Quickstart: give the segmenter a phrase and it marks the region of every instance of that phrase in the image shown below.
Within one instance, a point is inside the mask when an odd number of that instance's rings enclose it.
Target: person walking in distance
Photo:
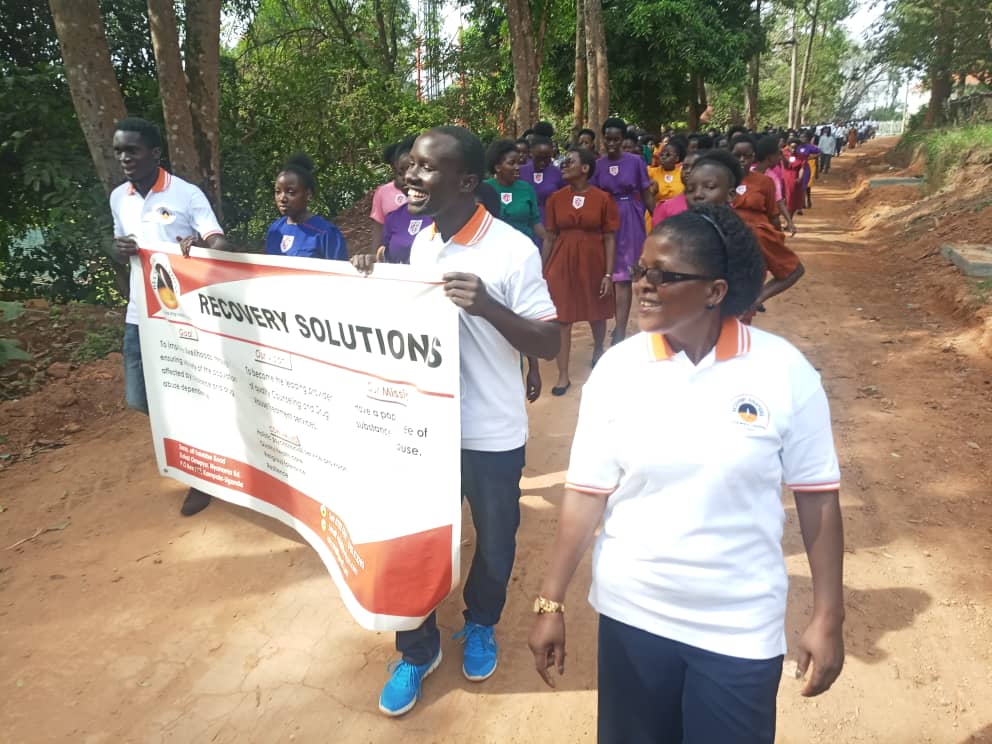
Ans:
[[[433,129],[416,138],[405,179],[410,214],[432,217],[434,224],[417,235],[410,253],[411,266],[434,267],[442,277],[445,293],[459,309],[461,364],[462,493],[469,503],[476,532],[476,548],[463,593],[465,626],[455,637],[463,643],[463,675],[476,683],[489,678],[496,670],[499,655],[494,632],[503,610],[515,554],[515,538],[520,519],[520,484],[528,426],[519,355],[555,359],[560,342],[556,312],[543,277],[539,253],[526,235],[495,218],[476,200],[476,190],[484,175],[485,153],[479,138],[463,127],[446,126]],[[396,647],[403,657],[391,665],[391,674],[379,698],[379,711],[393,717],[410,711],[419,699],[423,679],[439,666],[442,656],[436,613],[432,613],[418,629],[396,633]],[[375,266],[373,256],[356,256],[352,260],[358,270],[369,273]]]
[[[159,129],[149,121],[139,118],[127,118],[116,122],[112,147],[126,180],[112,191],[109,201],[114,223],[114,244],[121,260],[127,261],[136,254],[142,241],[179,242],[185,255],[193,243],[220,250],[230,250],[229,245],[206,197],[199,188],[168,172],[160,166],[163,144]],[[148,404],[141,353],[138,320],[137,290],[142,280],[141,273],[132,271],[130,278],[130,295],[126,313],[123,352],[125,367],[125,393],[128,406],[148,415]],[[189,488],[180,511],[185,516],[196,514],[209,504],[211,497],[198,489]]]

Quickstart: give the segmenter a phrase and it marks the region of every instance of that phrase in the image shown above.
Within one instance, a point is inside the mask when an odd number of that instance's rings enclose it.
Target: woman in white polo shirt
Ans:
[[[535,608],[538,615],[529,640],[539,674],[553,687],[552,666],[564,673],[564,596],[574,570],[602,521],[594,552],[590,602],[599,613],[599,741],[627,744],[772,744],[775,730],[775,702],[786,645],[784,627],[787,581],[781,544],[784,515],[780,494],[783,480],[794,491],[797,513],[812,572],[814,595],[811,620],[798,643],[799,672],[813,668],[802,692],[809,697],[827,690],[843,665],[842,527],[838,496],[839,476],[827,401],[817,372],[789,342],[736,320],[757,298],[766,271],[754,236],[728,206],[702,205],[664,221],[647,239],[638,265],[633,270],[641,333],[606,352],[584,387],[555,545]],[[629,390],[627,405],[617,405],[616,389]]]

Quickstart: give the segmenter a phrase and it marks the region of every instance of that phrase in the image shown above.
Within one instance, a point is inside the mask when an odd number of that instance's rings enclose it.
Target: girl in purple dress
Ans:
[[[530,149],[531,160],[520,166],[519,178],[532,185],[537,195],[538,207],[542,225],[545,221],[545,204],[549,196],[564,186],[561,171],[552,161],[553,151],[553,144],[551,140],[539,135],[534,135]]]
[[[802,187],[805,198],[806,208],[812,208],[811,188],[812,182],[812,170],[810,164],[810,159],[818,157],[821,153],[821,150],[810,142],[809,134],[802,132],[799,137],[800,143],[796,149],[797,154],[805,158],[806,163],[801,176]]]
[[[626,123],[620,118],[609,118],[603,123],[602,131],[606,154],[598,159],[591,184],[607,192],[616,202],[620,217],[620,226],[615,238],[616,245],[613,278],[616,303],[616,325],[611,338],[613,345],[624,339],[631,306],[632,291],[630,268],[638,262],[646,236],[644,211],[654,212],[654,197],[650,187],[651,183],[643,158],[622,151],[623,138],[626,131]]]

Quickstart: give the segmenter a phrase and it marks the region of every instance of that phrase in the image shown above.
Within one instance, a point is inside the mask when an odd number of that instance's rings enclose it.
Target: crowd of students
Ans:
[[[720,137],[700,133],[652,138],[611,117],[596,132],[585,128],[557,154],[551,127],[541,122],[522,141],[498,140],[485,149],[477,136],[460,126],[437,127],[389,148],[393,176],[373,197],[374,244],[351,259],[358,271],[373,273],[378,262],[406,263],[438,270],[447,296],[460,310],[462,485],[476,531],[475,550],[463,591],[462,670],[467,679],[481,683],[497,670],[496,636],[514,561],[527,430],[526,403],[542,393],[537,358],[557,359],[556,397],[569,392],[571,324],[588,321],[593,337],[592,371],[584,387],[558,523],[528,640],[539,675],[553,687],[552,671],[565,672],[565,592],[581,557],[595,539],[590,601],[599,614],[599,742],[772,743],[775,730],[775,702],[786,648],[784,626],[787,579],[781,545],[784,517],[780,484],[791,487],[813,578],[813,610],[796,648],[801,674],[812,668],[802,694],[816,696],[831,686],[843,666],[842,525],[838,496],[839,476],[827,401],[818,373],[788,341],[749,325],[765,302],[797,283],[805,269],[784,235],[795,234],[795,217],[810,207],[817,158],[831,155],[831,131],[754,134],[739,127]],[[118,123],[113,143],[127,181],[110,197],[120,255],[131,256],[142,239],[179,241],[184,254],[195,244],[230,250],[202,192],[160,168],[161,136],[149,122],[131,119]],[[266,253],[344,260],[349,255],[339,230],[308,209],[318,186],[309,159],[297,156],[277,173],[273,191],[280,216],[268,230]],[[397,659],[378,700],[381,712],[398,717],[417,705],[425,678],[442,662],[442,641],[434,612],[418,629],[396,633]],[[129,310],[125,350],[129,405],[147,412],[135,313]],[[635,292],[639,334],[625,339]],[[145,218],[156,209],[169,209],[170,221]],[[193,514],[210,500],[204,496],[182,511]],[[607,350],[606,324],[616,320]],[[522,356],[532,361],[522,375]]]

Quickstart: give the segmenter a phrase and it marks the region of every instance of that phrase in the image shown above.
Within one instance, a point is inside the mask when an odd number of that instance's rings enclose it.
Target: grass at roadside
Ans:
[[[913,159],[918,150],[922,149],[925,158],[927,183],[931,192],[936,191],[945,181],[949,173],[962,164],[969,154],[976,151],[986,151],[992,161],[992,124],[975,124],[954,128],[912,131],[904,135],[895,150],[895,157],[906,166]]]

